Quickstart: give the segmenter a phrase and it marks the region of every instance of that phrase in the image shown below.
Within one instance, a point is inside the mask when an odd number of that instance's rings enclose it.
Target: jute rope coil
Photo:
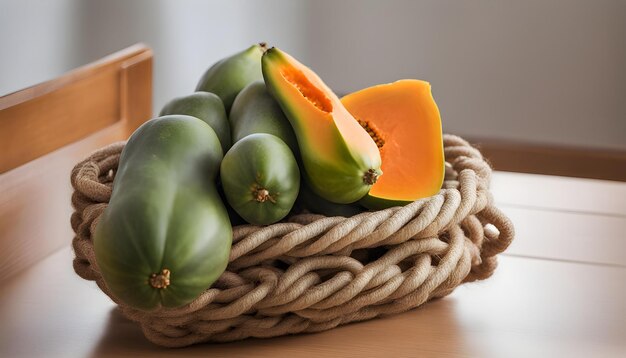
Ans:
[[[417,307],[431,299],[448,295],[458,284],[488,278],[496,267],[496,255],[507,248],[514,236],[513,223],[495,207],[489,189],[491,169],[478,151],[461,138],[445,134],[446,178],[439,194],[407,205],[374,212],[365,212],[349,218],[302,214],[291,216],[286,221],[265,227],[246,225],[235,227],[229,266],[216,283],[190,304],[176,309],[160,309],[148,312],[130,308],[113,296],[102,279],[95,258],[92,237],[99,216],[106,207],[110,196],[114,175],[124,143],[115,143],[97,151],[73,169],[70,179],[75,190],[71,200],[75,209],[70,222],[76,234],[73,241],[75,254],[74,269],[82,278],[94,281],[119,307],[124,315],[140,324],[146,337],[161,346],[180,347],[207,341],[222,342],[240,340],[249,337],[269,337],[306,332],[322,331],[344,324],[402,312]]]

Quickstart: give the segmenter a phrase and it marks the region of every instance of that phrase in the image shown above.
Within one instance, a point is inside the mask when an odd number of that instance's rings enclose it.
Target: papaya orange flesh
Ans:
[[[360,203],[371,209],[379,209],[408,203],[418,199],[434,195],[440,190],[444,177],[444,168],[445,162],[443,150],[442,131],[440,113],[431,93],[431,87],[429,83],[417,80],[401,80],[393,83],[374,86],[348,95],[342,98],[342,103],[355,118],[366,130],[374,140],[380,151],[382,162],[381,170],[386,174],[380,177]]]

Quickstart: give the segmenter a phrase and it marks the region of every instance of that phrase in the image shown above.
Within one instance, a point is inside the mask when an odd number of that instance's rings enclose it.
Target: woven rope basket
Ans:
[[[359,214],[351,218],[329,217],[304,213],[290,216],[283,222],[264,227],[245,225],[234,227],[233,244],[227,269],[217,281],[199,297],[184,307],[146,312],[126,306],[112,295],[102,278],[95,259],[92,237],[99,217],[109,202],[114,175],[124,143],[116,143],[97,151],[73,169],[70,179],[75,190],[71,200],[75,210],[70,221],[75,234],[73,245],[76,256],[73,263],[77,274],[87,280],[92,280],[117,304],[124,315],[140,324],[146,337],[160,346],[180,347],[202,342],[223,342],[255,337],[269,337],[306,332],[319,332],[344,324],[402,312],[419,306],[431,299],[448,295],[461,283],[484,279],[490,276],[496,267],[496,255],[507,248],[514,236],[513,224],[494,205],[489,189],[491,169],[478,150],[459,137],[444,135],[446,165],[445,181],[439,194],[404,206]]]

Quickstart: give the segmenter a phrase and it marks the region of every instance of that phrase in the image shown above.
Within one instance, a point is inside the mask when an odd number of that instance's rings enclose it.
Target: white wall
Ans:
[[[183,1],[125,0],[103,1],[90,0],[79,3],[81,40],[77,47],[77,56],[86,59],[94,59],[136,42],[145,42],[153,48],[155,55],[155,80],[154,95],[155,113],[159,111],[162,105],[171,98],[193,92],[200,77],[209,66],[223,57],[242,50],[252,44],[270,39],[301,57],[307,57],[307,47],[300,39],[305,37],[304,29],[298,24],[305,15],[305,3],[285,0],[263,1],[217,1],[187,0]]]
[[[413,77],[430,81],[442,113],[445,130],[473,136],[595,147],[626,148],[626,0],[500,0],[447,1],[443,0],[415,1],[341,1],[319,0],[309,2],[308,16],[311,21],[309,37],[312,64],[336,91],[347,92],[375,84]]]
[[[75,0],[58,0],[54,1],[30,0],[13,1],[9,0],[0,0],[0,96],[4,95],[54,77],[72,68],[73,60],[74,46],[76,39],[75,23],[76,13]]]
[[[430,81],[443,115],[444,126],[447,131],[466,135],[570,145],[626,149],[626,0],[477,0],[377,1],[355,0],[266,1],[244,0],[227,1],[171,0],[0,0],[0,95],[55,77],[68,70],[140,41],[149,44],[155,51],[155,112],[169,99],[192,91],[202,72],[215,61],[259,41],[267,41],[290,52],[317,71],[337,92],[346,93],[367,86],[403,78],[418,78]]]

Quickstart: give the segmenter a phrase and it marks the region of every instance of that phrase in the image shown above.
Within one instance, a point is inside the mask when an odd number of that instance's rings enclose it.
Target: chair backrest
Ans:
[[[152,51],[146,46],[138,44],[68,73],[56,79],[4,96],[0,98],[0,282],[29,266],[63,246],[70,243],[72,236],[69,220],[72,211],[70,203],[71,189],[69,178],[72,167],[95,149],[112,142],[125,139],[142,123],[152,117]]]

